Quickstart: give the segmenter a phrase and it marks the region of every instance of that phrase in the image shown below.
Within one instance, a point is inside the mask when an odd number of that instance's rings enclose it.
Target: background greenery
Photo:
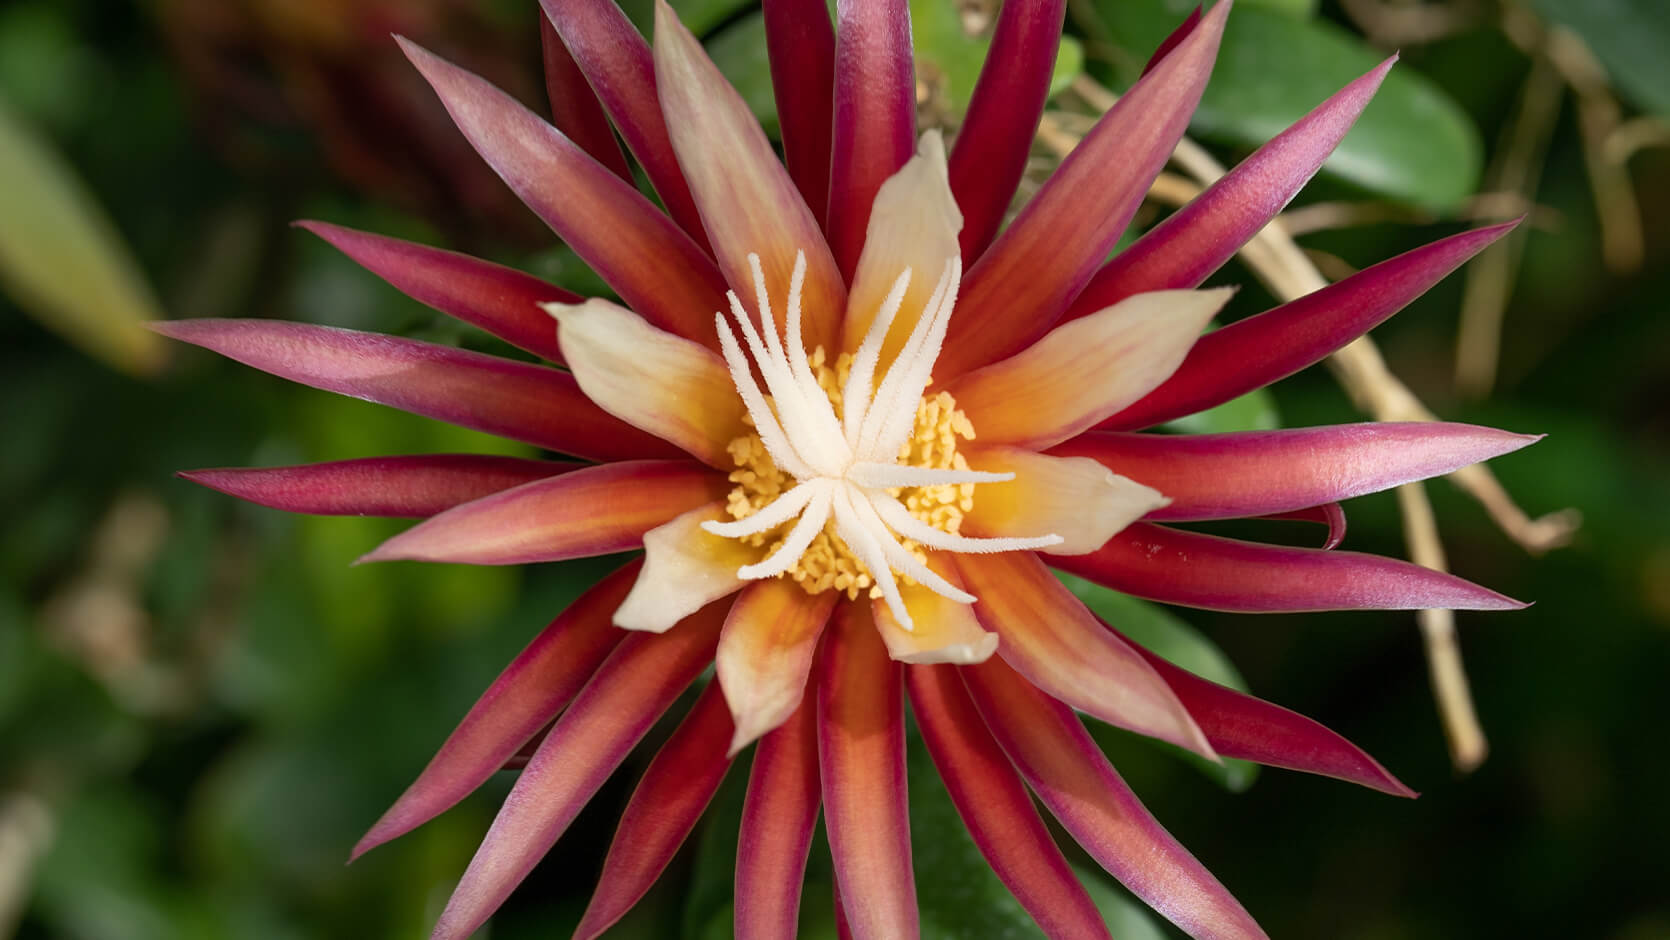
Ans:
[[[316,217],[484,253],[590,293],[603,288],[473,161],[384,37],[405,31],[538,102],[532,0],[9,1],[0,6],[0,676],[0,935],[82,939],[423,936],[509,784],[508,774],[427,827],[344,869],[349,847],[406,784],[500,665],[603,568],[598,562],[508,570],[347,564],[402,523],[282,516],[174,480],[173,470],[431,451],[520,452],[495,439],[284,383],[192,349],[162,347],[136,328],[146,317],[278,316],[495,349],[488,341],[403,298],[287,222]],[[1213,779],[1175,756],[1110,732],[1109,751],[1151,808],[1278,937],[1670,937],[1665,682],[1670,673],[1670,316],[1670,158],[1651,146],[1622,160],[1644,223],[1643,257],[1605,255],[1584,136],[1595,87],[1616,97],[1622,119],[1670,117],[1670,17],[1656,0],[1536,0],[1527,8],[1470,0],[1424,5],[1243,0],[1193,131],[1226,160],[1242,154],[1385,54],[1388,10],[1418,10],[1445,28],[1402,36],[1403,64],[1305,201],[1373,201],[1379,217],[1301,239],[1345,265],[1361,266],[1461,226],[1521,126],[1523,90],[1546,79],[1521,38],[1559,24],[1599,61],[1586,99],[1555,81],[1551,122],[1526,189],[1535,203],[1506,314],[1498,382],[1488,397],[1461,397],[1453,380],[1459,274],[1376,333],[1393,367],[1443,416],[1550,435],[1494,468],[1533,515],[1575,505],[1586,519],[1574,545],[1531,559],[1447,483],[1431,487],[1456,571],[1537,605],[1525,612],[1458,618],[1492,757],[1466,779],[1451,772],[1409,614],[1240,617],[1178,611],[1200,634],[1119,597],[1098,597],[1198,668],[1222,669],[1215,643],[1253,691],[1324,721],[1366,747],[1424,796],[1410,802],[1303,775],[1238,767]],[[913,824],[925,925],[935,936],[1026,936],[1031,928],[976,860],[922,754],[912,753]],[[619,932],[621,936],[724,936],[738,792],[734,778],[670,873]],[[581,911],[634,773],[611,782],[491,927],[493,937],[559,936]],[[1117,89],[1187,5],[1167,0],[1074,0],[1062,83],[1082,70]],[[677,5],[769,122],[772,108],[756,13],[740,0],[693,0]],[[914,0],[924,75],[953,121],[984,55],[945,0]],[[1361,418],[1327,373],[1313,368],[1214,423],[1314,425]],[[1353,501],[1347,548],[1403,554],[1395,502],[1388,494]],[[1168,936],[1097,875],[1086,875],[1126,937]],[[829,869],[814,851],[807,920],[827,919]],[[1270,303],[1252,287],[1237,300],[1244,313]]]

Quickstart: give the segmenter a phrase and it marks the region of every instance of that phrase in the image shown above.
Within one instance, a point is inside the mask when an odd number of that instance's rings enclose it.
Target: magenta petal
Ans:
[[[1066,0],[1003,3],[987,57],[948,161],[949,183],[965,222],[959,236],[964,263],[972,265],[985,250],[997,232],[1024,171],[1034,135],[1047,98],[1060,39]]]
[[[984,255],[966,273],[944,350],[935,366],[935,377],[944,380],[1019,352],[1050,329],[1101,266],[1183,134],[1209,76],[1229,6],[1220,2],[1150,75],[1143,78],[1103,116]]]
[[[915,149],[915,84],[908,5],[906,0],[837,0],[833,135],[827,221],[829,243],[843,276],[850,282],[862,251],[872,205],[880,185],[909,160]]]
[[[682,336],[717,346],[712,327],[713,311],[725,309],[725,281],[704,250],[646,198],[525,107],[480,77],[451,64],[404,39],[401,46],[433,88],[465,136],[512,190],[584,259],[632,309],[657,326]],[[579,2],[559,6],[575,10],[593,5]],[[632,40],[643,45],[635,31]]]
[[[1194,200],[1163,221],[1102,268],[1073,303],[1066,318],[1089,315],[1133,295],[1149,291],[1189,288],[1199,285],[1280,212],[1316,172],[1360,116],[1396,59],[1396,55],[1344,88],[1261,148]]]
[[[633,562],[590,589],[544,629],[490,685],[416,780],[355,846],[352,859],[417,827],[457,803],[507,763],[567,705],[626,634],[613,626],[610,618],[636,578],[641,562]]]
[[[1301,298],[1209,333],[1198,341],[1175,373],[1146,397],[1100,424],[1100,428],[1121,430],[1143,428],[1209,408],[1287,376],[1317,362],[1384,321],[1519,223],[1514,221],[1458,234],[1387,260]]]
[[[542,12],[538,15],[545,78],[553,125],[589,155],[626,181],[632,182],[631,171],[604,110],[581,70],[547,16]]]
[[[796,934],[802,883],[821,801],[817,750],[816,701],[809,695],[787,721],[760,739],[755,750],[740,827],[735,878],[735,934],[736,940],[771,940]]]
[[[1049,937],[1109,937],[1097,908],[1074,874],[1034,806],[1031,797],[1003,751],[992,738],[968,694],[956,667],[948,665],[915,666],[904,669],[913,709],[924,740],[960,816],[983,855],[1006,886]]]
[[[303,221],[295,224],[315,234],[410,297],[437,310],[478,327],[517,346],[553,362],[563,362],[552,318],[538,306],[544,302],[577,303],[579,296],[521,272],[462,254],[320,222]]]
[[[1090,737],[1071,708],[1045,695],[995,657],[980,665],[962,668],[962,675],[987,727],[1041,800],[1087,852],[1135,894],[1194,938],[1264,938],[1264,933],[1225,888],[1147,812]]]
[[[865,603],[847,602],[838,605],[816,668],[820,773],[828,838],[843,910],[854,938],[865,940],[916,936],[919,925],[912,868],[905,769],[905,746],[900,665],[890,660]]]
[[[821,227],[826,223],[829,192],[835,63],[835,34],[823,0],[764,0],[763,13],[775,100],[779,103],[778,114],[786,168]]]
[[[1335,502],[1289,511],[1264,515],[1260,518],[1279,520],[1292,520],[1318,523],[1327,526],[1328,534],[1322,549],[1332,550],[1342,543],[1347,529],[1347,522],[1343,509],[1339,503]]]
[[[1417,795],[1360,748],[1312,719],[1265,701],[1206,680],[1168,662],[1132,642],[1164,678],[1187,707],[1218,752],[1224,756],[1341,779],[1396,796],[1413,798]]]
[[[1235,540],[1138,522],[1114,537],[1103,548],[1083,556],[1053,556],[1052,565],[1122,592],[1165,603],[1236,612],[1294,612],[1357,609],[1416,609],[1435,608],[1481,610],[1521,609],[1527,605],[1454,576],[1391,558],[1358,553],[1277,546]]]
[[[555,725],[515,783],[434,929],[433,940],[463,940],[483,924],[563,833],[578,813],[660,716],[711,660],[729,601],[715,602],[663,634],[629,633],[596,672]]]
[[[725,753],[734,727],[717,682],[710,682],[687,716],[650,763],[623,812],[597,886],[574,936],[578,940],[590,940],[602,934],[643,897],[686,839],[722,781],[730,762]]]
[[[441,454],[357,459],[287,467],[210,469],[179,472],[180,477],[238,498],[281,511],[321,515],[354,515],[413,518],[425,518],[457,506],[522,484],[579,469],[582,464],[494,456]]]
[[[674,220],[706,253],[707,243],[700,217],[674,154],[656,93],[654,68],[650,49],[633,25],[612,0],[540,0],[546,15],[582,72]]]
[[[1163,59],[1197,27],[1201,20],[1202,10],[1201,6],[1196,6],[1188,15],[1156,48],[1145,65],[1142,74],[1146,75],[1154,70]]]
[[[359,561],[410,560],[488,565],[528,564],[600,555],[640,548],[644,533],[692,509],[723,498],[731,486],[723,476],[694,461],[627,461],[594,466],[558,477],[533,482],[467,503],[435,516],[386,541]]]
[[[555,369],[392,336],[272,320],[204,319],[157,322],[150,327],[166,336],[212,350],[231,359],[300,384],[369,401],[582,458],[608,460],[683,455],[680,450],[607,414],[585,397],[570,374]]]
[[[1148,513],[1146,518],[1152,521],[1183,521],[1263,516],[1316,506],[1432,477],[1527,446],[1541,437],[1461,424],[1413,423],[1363,423],[1309,428],[1194,435],[1088,432],[1051,450],[1052,455],[1092,457],[1116,473],[1156,488],[1172,502]]]

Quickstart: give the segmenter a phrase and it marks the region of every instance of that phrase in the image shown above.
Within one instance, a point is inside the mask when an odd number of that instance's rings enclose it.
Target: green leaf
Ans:
[[[163,340],[143,325],[160,317],[158,306],[143,276],[122,239],[70,165],[0,102],[0,180],[5,180],[5,208],[0,213],[0,286],[26,311],[88,353],[121,370],[136,374],[153,374],[164,362]]]
[[[1120,940],[1164,940],[1168,936],[1147,907],[1113,884],[1103,874],[1075,867],[1075,873],[1100,912],[1112,935]]]
[[[1243,692],[1247,691],[1245,680],[1218,646],[1192,626],[1161,607],[1102,586],[1079,577],[1058,571],[1057,576],[1091,611],[1141,646],[1167,661],[1211,681]],[[1245,790],[1256,778],[1259,765],[1226,757],[1220,765],[1169,744],[1150,742],[1176,754],[1233,792]],[[1117,730],[1096,722],[1089,722],[1092,732],[1100,741],[1104,734]]]
[[[1579,36],[1611,76],[1624,95],[1643,108],[1663,114],[1670,114],[1670,61],[1665,54],[1670,48],[1670,7],[1661,0],[1531,0],[1531,6],[1550,22],[1569,28]]]
[[[1213,75],[1191,125],[1192,132],[1206,139],[1246,148],[1257,147],[1286,128],[1344,85],[1374,67],[1384,56],[1339,26],[1320,20],[1304,20],[1256,6],[1238,6],[1230,17]],[[1409,67],[1394,68],[1360,120],[1325,165],[1324,172],[1380,195],[1437,211],[1453,210],[1478,188],[1483,150],[1477,129],[1462,109],[1439,87]],[[1126,88],[1137,79],[1148,56],[1194,6],[1193,0],[1095,0],[1094,8],[1123,54],[1113,63],[1116,80]]]
[[[953,0],[909,0],[914,49],[919,78],[937,79],[936,85],[943,94],[952,117],[960,119],[967,109],[991,45],[990,35],[970,36],[964,29],[957,3]],[[1050,87],[1050,94],[1058,93],[1083,71],[1084,49],[1075,39],[1064,37],[1058,50]]]
[[[754,13],[731,25],[706,43],[706,50],[725,77],[738,91],[769,136],[778,136],[778,119],[765,36],[763,13]]]
[[[1318,5],[1318,0],[1240,0],[1240,8],[1256,7],[1266,9],[1294,18],[1301,19],[1308,18],[1315,15]]]
[[[1271,430],[1281,428],[1281,423],[1273,397],[1267,389],[1260,388],[1212,408],[1176,419],[1161,426],[1167,431],[1190,434],[1217,433],[1252,430]]]
[[[717,26],[723,23],[749,4],[749,0],[668,0],[681,21],[694,35],[703,36]],[[654,0],[619,0],[618,4],[638,29],[647,37],[653,36]]]

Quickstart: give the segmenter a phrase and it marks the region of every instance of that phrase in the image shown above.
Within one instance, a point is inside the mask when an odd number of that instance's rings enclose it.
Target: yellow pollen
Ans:
[[[975,433],[971,423],[948,392],[942,391],[921,398],[912,432],[897,456],[898,465],[936,469],[969,470],[966,459],[958,452],[958,440],[973,440]],[[835,532],[835,521],[831,518],[797,562],[781,575],[795,580],[810,595],[833,589],[855,599],[866,589],[873,598],[881,595],[871,574]],[[755,514],[797,484],[794,477],[778,468],[757,433],[749,433],[731,440],[726,447],[737,468],[728,475],[735,486],[727,497],[727,512],[737,521]],[[958,534],[964,515],[973,509],[974,482],[887,489],[916,519],[945,533]],[[842,414],[842,394],[853,357],[843,353],[831,369],[821,346],[813,350],[808,364],[836,414]],[[742,543],[762,548],[762,559],[774,552],[794,525],[793,520],[765,532],[740,537]],[[925,563],[927,554],[917,542],[902,538],[899,544]]]

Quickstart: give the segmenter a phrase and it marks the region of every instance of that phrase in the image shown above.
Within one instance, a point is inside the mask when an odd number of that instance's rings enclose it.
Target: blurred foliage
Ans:
[[[494,439],[283,383],[195,350],[177,349],[171,371],[146,380],[116,370],[27,317],[37,303],[9,281],[0,299],[0,434],[0,936],[91,939],[416,936],[425,933],[510,783],[504,774],[452,812],[346,869],[348,848],[406,784],[496,671],[611,560],[507,570],[348,563],[403,524],[386,520],[296,518],[245,505],[170,477],[177,468],[288,463],[402,452],[526,452]],[[1454,277],[1377,332],[1391,364],[1445,417],[1550,434],[1495,468],[1531,512],[1578,505],[1587,521],[1575,546],[1528,559],[1450,486],[1431,486],[1457,573],[1538,603],[1521,614],[1459,617],[1493,757],[1469,780],[1450,775],[1411,618],[1399,612],[1250,617],[1162,610],[1105,592],[1089,599],[1106,618],[1181,663],[1322,720],[1364,746],[1426,796],[1412,803],[1282,771],[1213,780],[1174,754],[1114,731],[1103,738],[1122,773],[1162,820],[1279,936],[1402,937],[1583,936],[1637,939],[1670,936],[1670,907],[1650,851],[1670,835],[1659,734],[1670,646],[1670,157],[1648,148],[1629,163],[1646,228],[1647,260],[1632,274],[1605,273],[1578,122],[1568,113],[1558,123],[1507,319],[1498,395],[1463,404],[1449,382],[1460,280]],[[83,263],[123,270],[127,253],[169,316],[285,316],[514,353],[413,303],[285,222],[304,215],[478,251],[590,294],[605,288],[481,170],[383,36],[398,27],[538,102],[533,4],[522,0],[265,4],[14,0],[0,7],[0,100],[39,143],[34,174],[90,194]],[[1304,236],[1306,248],[1359,267],[1450,231],[1510,113],[1528,61],[1496,31],[1493,4],[1477,2],[1459,28],[1414,44],[1306,203],[1371,198],[1451,216],[1414,226],[1370,220]],[[1195,132],[1231,161],[1382,57],[1346,14],[1362,4],[1243,0]],[[923,921],[935,936],[1034,935],[975,855],[919,745],[910,766]],[[742,774],[735,770],[696,837],[616,936],[725,937]],[[493,924],[493,937],[546,937],[576,922],[643,756],[612,780]],[[1529,8],[1586,39],[1631,108],[1664,114],[1664,9],[1650,0],[1533,0]],[[1129,76],[1182,7],[1157,0],[1073,1],[1072,32],[1093,77]],[[734,0],[677,3],[762,115],[773,109],[754,3]],[[1191,420],[1190,430],[1359,420],[1324,370]],[[921,57],[967,88],[982,44],[920,0]],[[1348,549],[1402,553],[1395,502],[1384,494],[1353,501]],[[1171,936],[1076,853],[1070,856],[1123,937]],[[828,936],[831,874],[822,844],[813,848],[804,907],[809,936]],[[6,180],[0,229],[48,191]],[[1235,299],[1242,314],[1270,302],[1252,285]],[[125,322],[145,306],[115,302],[97,311]],[[1251,282],[1234,263],[1218,279]]]

